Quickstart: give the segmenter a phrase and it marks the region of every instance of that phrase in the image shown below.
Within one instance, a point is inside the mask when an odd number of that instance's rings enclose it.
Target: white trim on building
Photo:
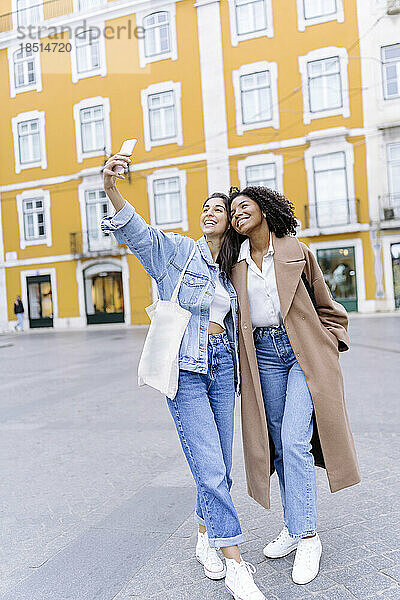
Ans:
[[[171,144],[183,145],[182,111],[181,108],[181,82],[166,81],[149,85],[147,88],[141,90],[141,100],[143,116],[145,150],[150,151],[153,147]],[[151,136],[149,106],[148,101],[149,97],[153,95],[162,94],[167,92],[173,92],[174,102],[175,124],[175,135],[165,139],[158,139],[152,140]]]
[[[32,60],[34,64],[35,81],[29,85],[19,86],[15,86],[15,70],[14,55],[20,48],[21,44],[17,45],[7,47],[7,54],[9,70],[10,90],[10,97],[13,98],[17,95],[29,91],[33,91],[42,92],[42,82],[40,52],[32,52]]]
[[[104,156],[104,152],[103,148],[84,152],[82,145],[82,136],[80,114],[81,109],[103,106],[104,130],[104,140],[105,150],[107,154],[111,154],[111,135],[110,112],[110,102],[109,98],[99,96],[84,99],[73,106],[73,115],[75,124],[77,159],[78,162],[83,162],[84,159],[93,157]]]
[[[90,251],[89,245],[89,240],[90,232],[88,227],[87,208],[87,192],[96,192],[100,191],[104,192],[103,179],[101,175],[91,177],[87,177],[83,179],[82,183],[78,185],[78,195],[80,207],[82,239],[82,252],[85,254]],[[104,244],[102,248],[101,235],[100,222],[101,218],[99,218],[98,228],[99,232],[99,239],[95,247],[94,251],[99,251],[109,249],[111,254],[113,250],[118,248],[118,244],[115,240],[114,236],[108,236],[104,238]],[[104,200],[108,202],[109,208],[108,214],[112,214],[112,205],[106,196]],[[92,245],[91,240],[90,245]]]
[[[238,174],[241,190],[247,185],[246,169],[249,167],[261,165],[269,165],[273,164],[275,168],[276,188],[282,194],[284,190],[283,185],[283,171],[284,169],[283,156],[271,153],[266,154],[259,154],[247,156],[245,159],[238,161]]]
[[[180,228],[183,231],[188,231],[188,215],[186,189],[187,178],[186,175],[186,171],[176,168],[171,168],[169,169],[163,169],[155,171],[147,176],[147,186],[149,202],[150,218],[150,223],[158,228],[168,230]],[[161,224],[157,223],[155,200],[154,184],[159,180],[165,180],[167,179],[178,179],[179,183],[180,205],[181,219],[165,224]]]
[[[336,0],[336,10],[329,14],[324,14],[310,18],[306,18],[304,2],[306,0],[297,0],[298,29],[301,32],[305,31],[307,27],[332,21],[336,21],[340,23],[344,22],[344,15],[343,0]]]
[[[45,245],[49,247],[52,246],[52,233],[51,222],[50,199],[50,191],[41,189],[35,189],[33,190],[26,190],[16,196],[20,241],[20,248],[24,249],[28,246]],[[44,227],[45,231],[45,236],[35,239],[26,239],[25,225],[24,220],[24,201],[28,200],[43,200]]]
[[[232,46],[237,46],[242,41],[262,37],[272,38],[274,35],[272,0],[263,0],[264,8],[264,17],[266,26],[259,30],[242,33],[238,32],[237,11],[236,0],[228,0],[229,5],[231,40]]]
[[[397,234],[381,236],[380,240],[382,247],[385,288],[386,308],[389,310],[395,310],[395,300],[394,291],[393,270],[392,265],[391,244],[400,244],[400,233]]]
[[[272,127],[278,130],[280,126],[279,117],[279,109],[277,80],[278,76],[277,63],[265,61],[260,61],[243,65],[238,69],[232,72],[233,83],[235,99],[236,117],[236,127],[238,135],[242,135],[246,131],[263,128]],[[267,120],[263,120],[246,123],[243,122],[243,111],[242,100],[241,77],[262,72],[268,72],[270,77],[271,107],[271,118]]]
[[[46,147],[45,136],[45,112],[34,110],[19,114],[11,119],[14,145],[15,167],[15,171],[18,175],[23,170],[40,167],[43,169],[47,169]],[[20,123],[36,120],[37,119],[39,123],[39,137],[40,157],[38,160],[27,163],[22,163],[20,157],[20,144],[18,128]]]
[[[142,35],[138,38],[139,64],[142,69],[148,64],[169,59],[176,61],[178,57],[177,48],[176,12],[176,6],[175,1],[167,4],[158,6],[156,7],[152,6],[142,11],[136,13],[136,25],[139,29],[144,27],[143,23],[146,18],[154,13],[165,12],[169,13],[169,50],[165,52],[156,54],[152,56],[146,56],[145,39]]]
[[[107,74],[107,66],[105,42],[105,37],[101,32],[100,28],[104,29],[105,25],[105,21],[99,22],[98,21],[89,23],[94,26],[94,30],[99,34],[96,39],[93,38],[98,45],[99,66],[95,68],[82,72],[78,66],[78,60],[76,39],[77,37],[76,30],[73,30],[73,34],[68,41],[71,43],[71,53],[70,51],[71,66],[72,82],[75,83],[82,79],[97,76],[105,77]],[[85,31],[89,31],[91,28],[89,25]],[[78,32],[82,34],[84,32]]]
[[[303,56],[298,56],[299,65],[302,81],[303,103],[303,118],[304,124],[310,124],[313,119],[323,118],[337,115],[341,115],[345,118],[350,117],[350,106],[348,76],[348,54],[346,48],[332,47],[326,47],[313,50]],[[338,57],[340,69],[341,97],[341,106],[317,111],[311,111],[309,85],[309,79],[308,64],[313,62],[336,58]]]

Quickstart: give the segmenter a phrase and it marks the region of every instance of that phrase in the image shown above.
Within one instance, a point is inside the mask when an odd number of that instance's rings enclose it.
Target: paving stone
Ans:
[[[398,582],[400,582],[400,565],[399,565],[392,567],[383,569],[382,572]]]
[[[346,583],[346,587],[358,598],[361,600],[364,598],[374,597],[378,592],[382,592],[393,585],[393,580],[386,576],[379,573],[374,573],[364,577],[355,579]]]

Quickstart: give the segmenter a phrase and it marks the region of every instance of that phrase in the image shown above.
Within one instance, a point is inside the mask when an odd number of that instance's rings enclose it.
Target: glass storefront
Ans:
[[[345,307],[347,311],[357,311],[357,286],[355,262],[355,252],[354,247],[336,247],[338,248],[320,249],[317,250],[317,259],[333,297]]]
[[[124,322],[124,307],[123,296],[122,273],[118,271],[103,270],[95,269],[95,272],[89,268],[84,273],[87,324]]]
[[[50,275],[43,275],[41,276],[37,276],[27,277],[28,314],[29,318],[29,323],[31,328],[42,327],[53,327],[53,308],[51,284]]]
[[[400,243],[391,244],[392,271],[393,273],[393,283],[395,306],[396,309],[400,309]]]

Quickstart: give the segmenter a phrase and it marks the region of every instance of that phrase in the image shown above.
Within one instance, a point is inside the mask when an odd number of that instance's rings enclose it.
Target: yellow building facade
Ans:
[[[201,235],[198,222],[202,203],[212,191],[228,192],[230,185],[266,185],[282,191],[295,205],[300,237],[314,250],[334,295],[350,310],[373,312],[378,307],[370,233],[356,0],[299,0],[288,3],[273,0],[123,1],[82,0],[30,3],[11,0],[2,3],[0,22],[0,52],[1,94],[0,200],[1,204],[0,279],[0,320],[3,331],[14,323],[13,302],[18,294],[23,298],[27,327],[83,327],[96,323],[146,324],[145,308],[152,300],[154,291],[151,280],[129,250],[99,232],[99,221],[110,209],[102,187],[101,169],[107,157],[118,151],[124,139],[138,137],[131,174],[118,188],[150,224],[197,238]]]

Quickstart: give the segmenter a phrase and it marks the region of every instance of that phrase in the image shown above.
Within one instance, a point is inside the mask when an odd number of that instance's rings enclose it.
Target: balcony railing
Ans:
[[[91,230],[87,231],[70,232],[70,251],[73,256],[97,256],[115,254],[126,254],[126,246],[118,244],[113,236],[109,235],[105,235],[99,230]]]
[[[391,15],[398,14],[400,13],[400,0],[387,0],[387,14]]]
[[[326,228],[337,227],[359,223],[360,221],[360,202],[358,198],[352,199],[343,199],[328,201],[324,201],[312,204],[305,205],[304,210],[304,228],[306,229],[315,227],[320,228]]]
[[[380,218],[383,222],[387,221],[400,220],[400,192],[393,194],[388,194],[384,195],[379,198],[380,210]]]

